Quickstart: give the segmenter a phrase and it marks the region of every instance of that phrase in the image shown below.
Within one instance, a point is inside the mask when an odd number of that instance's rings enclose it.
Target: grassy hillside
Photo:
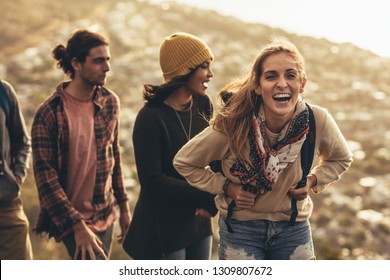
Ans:
[[[162,79],[158,61],[158,48],[164,37],[176,31],[190,32],[203,38],[211,47],[216,57],[213,67],[215,76],[210,84],[208,93],[214,98],[218,90],[235,76],[248,70],[260,47],[272,37],[283,36],[295,43],[306,59],[306,68],[309,80],[304,96],[307,101],[324,106],[333,115],[354,151],[355,160],[351,168],[341,180],[330,187],[328,192],[313,197],[315,204],[312,222],[317,255],[318,259],[373,259],[390,258],[390,192],[388,168],[390,159],[390,60],[382,58],[351,44],[337,44],[324,39],[299,36],[261,24],[246,24],[235,18],[172,3],[154,4],[146,0],[116,1],[88,0],[78,1],[16,0],[12,1],[0,0],[0,8],[3,12],[0,18],[0,29],[2,40],[0,51],[0,76],[9,80],[15,85],[28,126],[30,126],[36,108],[53,90],[64,77],[60,70],[53,68],[54,61],[51,57],[51,47],[58,43],[65,43],[69,34],[76,29],[93,27],[107,36],[111,42],[112,66],[107,85],[119,94],[122,103],[121,136],[125,178],[136,182],[135,187],[129,188],[132,208],[135,202],[139,188],[132,150],[131,135],[135,115],[142,106],[141,87],[143,83],[161,83]],[[34,250],[36,259],[60,259],[67,258],[62,246],[33,235]],[[31,168],[23,190],[26,211],[33,227],[38,211],[38,200]],[[119,247],[115,246],[112,259],[128,258]],[[375,185],[366,184],[367,180],[373,181]],[[371,218],[380,215],[381,219],[377,220]]]
[[[61,28],[87,16],[99,21],[105,11],[114,5],[116,1],[104,1],[100,0],[92,1],[79,1],[73,0],[61,1],[33,0],[15,0],[11,1],[5,0],[0,0],[0,8],[2,12],[0,19],[0,32],[2,39],[2,43],[0,55],[0,60],[7,56],[22,51],[27,47],[31,47],[35,46],[54,34]]]

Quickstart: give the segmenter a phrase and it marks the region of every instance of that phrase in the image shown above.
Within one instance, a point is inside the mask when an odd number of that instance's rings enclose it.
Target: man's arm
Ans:
[[[9,131],[10,133],[10,138],[11,150],[13,162],[13,172],[18,183],[21,184],[25,178],[27,174],[27,170],[29,166],[31,154],[31,138],[27,130],[24,118],[21,110],[20,109],[16,93],[12,85],[7,82],[3,81],[4,87],[9,95],[11,109],[10,112],[10,126],[13,128]]]

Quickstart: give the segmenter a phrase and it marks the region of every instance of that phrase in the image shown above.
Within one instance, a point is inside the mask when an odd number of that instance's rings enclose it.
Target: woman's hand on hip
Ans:
[[[242,208],[252,208],[254,205],[256,197],[256,194],[244,190],[242,185],[231,182],[227,187],[227,196],[233,198],[235,202],[237,207]]]

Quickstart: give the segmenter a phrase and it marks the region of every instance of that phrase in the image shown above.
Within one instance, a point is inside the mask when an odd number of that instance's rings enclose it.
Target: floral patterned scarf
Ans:
[[[294,113],[291,119],[282,130],[279,136],[276,144],[271,147],[267,146],[264,147],[264,140],[266,133],[266,125],[263,105],[261,105],[258,116],[253,115],[252,120],[252,125],[249,132],[250,155],[251,163],[245,160],[239,159],[234,163],[230,169],[232,175],[240,178],[242,184],[247,186],[252,185],[250,191],[257,194],[272,190],[279,175],[282,171],[293,163],[297,157],[306,138],[309,128],[309,113],[305,102],[301,101],[297,105]]]

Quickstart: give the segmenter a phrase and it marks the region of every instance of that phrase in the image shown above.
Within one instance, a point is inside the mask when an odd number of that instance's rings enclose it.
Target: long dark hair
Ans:
[[[171,93],[187,84],[191,76],[196,70],[199,66],[194,69],[192,69],[190,73],[186,75],[182,76],[178,76],[172,79],[170,82],[158,85],[144,84],[143,97],[147,105],[152,106],[162,103]]]

